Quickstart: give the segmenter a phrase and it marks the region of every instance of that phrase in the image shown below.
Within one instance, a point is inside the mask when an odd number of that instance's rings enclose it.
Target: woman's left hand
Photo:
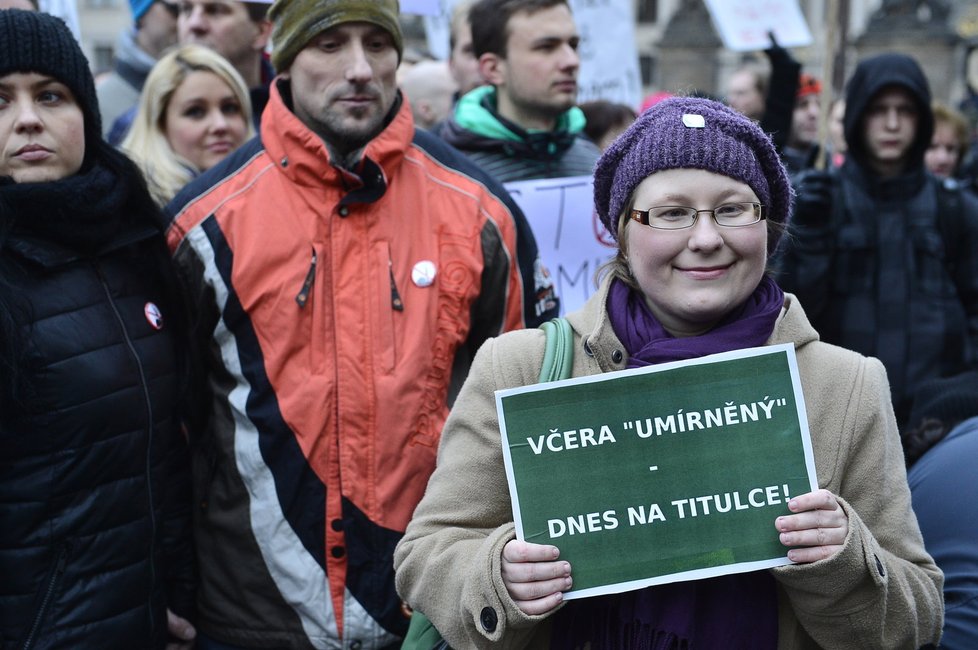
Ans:
[[[786,556],[795,563],[809,563],[828,558],[841,550],[849,531],[848,518],[835,495],[827,490],[822,489],[792,498],[787,505],[794,514],[778,517],[775,523],[782,544],[791,548]]]

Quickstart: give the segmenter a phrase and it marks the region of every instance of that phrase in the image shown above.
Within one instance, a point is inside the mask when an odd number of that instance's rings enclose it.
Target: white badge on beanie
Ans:
[[[703,116],[698,114],[683,114],[682,119],[684,126],[691,128],[705,128],[705,120]]]

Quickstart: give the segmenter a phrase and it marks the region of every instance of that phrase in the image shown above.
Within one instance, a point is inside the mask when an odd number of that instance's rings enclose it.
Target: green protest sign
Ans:
[[[787,499],[818,488],[810,438],[793,345],[749,349],[692,360],[495,392],[517,535],[526,541],[556,545],[571,564],[574,586],[565,599],[617,592],[657,584],[760,569],[789,564],[774,525],[777,516],[788,513]]]

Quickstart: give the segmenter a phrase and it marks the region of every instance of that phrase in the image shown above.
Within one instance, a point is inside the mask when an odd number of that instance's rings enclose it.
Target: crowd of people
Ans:
[[[97,80],[68,26],[27,0],[0,4],[0,648],[184,649],[321,648],[465,648],[969,648],[978,645],[978,512],[955,497],[973,492],[978,413],[978,154],[967,117],[933,97],[921,65],[903,53],[880,54],[859,61],[841,96],[822,114],[823,85],[771,37],[765,64],[748,63],[728,76],[725,98],[657,93],[637,107],[600,100],[578,104],[581,31],[567,0],[468,0],[454,4],[448,61],[407,64],[397,0],[130,0],[132,27],[119,36],[114,69]],[[503,183],[591,175],[595,214],[615,244],[585,307],[568,314],[573,379],[765,346],[794,347],[818,489],[793,496],[768,525],[788,562],[780,566],[565,600],[576,575],[557,544],[518,538],[495,392],[537,383],[550,349],[542,326],[562,310],[528,220]]]

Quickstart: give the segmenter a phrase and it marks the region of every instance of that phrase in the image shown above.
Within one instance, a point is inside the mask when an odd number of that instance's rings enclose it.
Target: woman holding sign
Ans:
[[[437,469],[395,555],[398,589],[409,605],[426,614],[453,647],[612,648],[781,648],[848,647],[915,648],[939,641],[942,622],[941,573],[924,549],[913,513],[885,374],[880,362],[819,342],[799,303],[766,274],[767,259],[777,246],[791,209],[792,191],[771,140],[750,120],[720,104],[704,99],[672,98],[648,110],[605,152],[595,168],[595,203],[599,214],[620,245],[600,288],[583,309],[568,316],[574,332],[574,378],[762,346],[793,344],[805,399],[819,490],[791,495],[783,514],[770,516],[771,536],[779,541],[790,563],[773,568],[661,585],[563,602],[563,593],[574,588],[574,567],[560,556],[559,545],[516,540],[494,391],[536,383],[544,356],[545,334],[538,330],[517,331],[489,341],[482,347],[443,431]]]

